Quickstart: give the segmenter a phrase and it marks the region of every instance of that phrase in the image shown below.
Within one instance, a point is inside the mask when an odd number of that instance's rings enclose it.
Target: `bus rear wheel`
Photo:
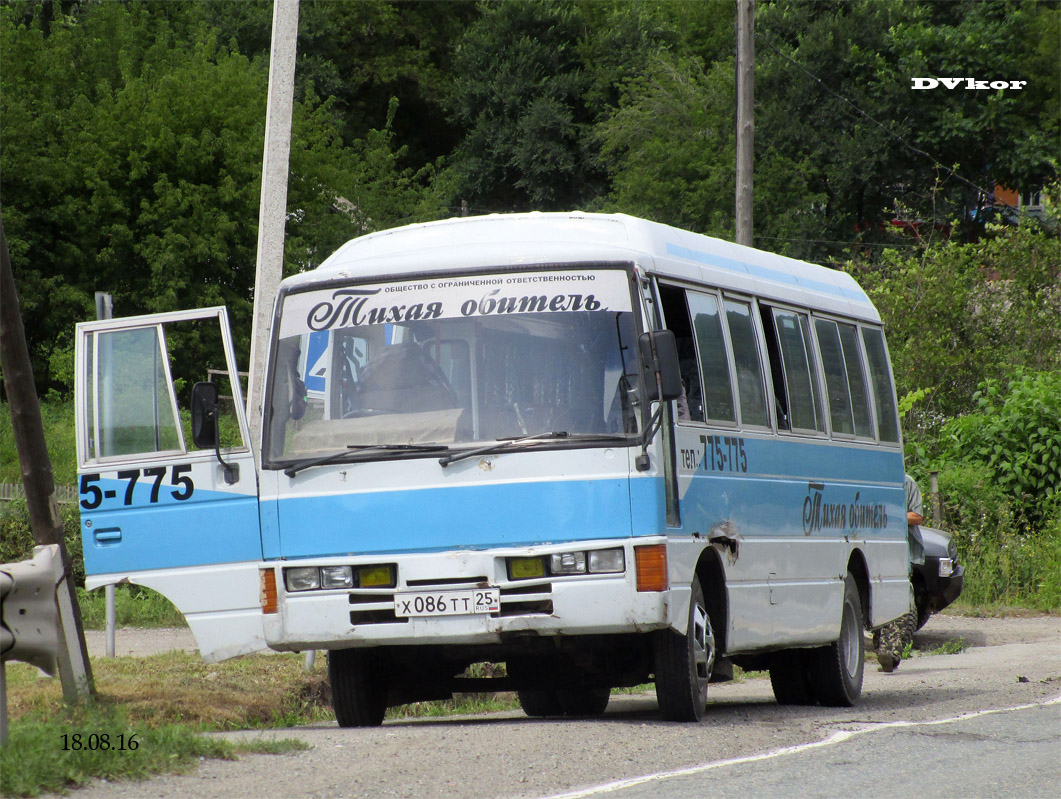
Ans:
[[[520,705],[526,715],[532,717],[560,716],[564,714],[564,709],[556,689],[529,689],[519,690],[517,694]]]
[[[861,600],[854,577],[850,573],[846,576],[840,634],[837,641],[817,650],[813,670],[815,690],[822,705],[837,707],[850,707],[856,703],[861,694],[864,672],[864,647]]]
[[[702,588],[698,577],[694,577],[691,587],[687,631],[683,636],[671,630],[659,631],[655,643],[655,688],[661,714],[666,721],[699,722],[706,708],[707,692],[715,656],[715,640]]]
[[[517,694],[521,707],[526,715],[533,717],[558,716],[587,716],[600,715],[604,713],[610,701],[610,689],[606,687],[578,685],[561,688],[529,689],[519,690]]]
[[[579,686],[558,689],[557,693],[565,714],[569,716],[590,716],[603,714],[609,704],[611,691],[608,687],[594,686]]]
[[[334,711],[340,727],[373,727],[381,725],[386,711],[386,686],[381,678],[376,656],[369,650],[347,649],[328,651],[328,670]]]

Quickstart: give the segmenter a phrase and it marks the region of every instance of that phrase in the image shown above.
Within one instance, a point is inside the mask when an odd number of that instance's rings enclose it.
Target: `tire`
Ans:
[[[863,617],[859,592],[853,576],[849,573],[845,580],[840,636],[836,642],[814,651],[811,677],[818,699],[823,705],[837,707],[850,707],[856,703],[861,694],[864,672],[864,652]]]
[[[655,689],[662,718],[669,721],[699,722],[706,708],[708,686],[715,656],[715,640],[699,578],[694,577],[691,587],[687,631],[683,635],[670,630],[659,631],[655,641]]]
[[[915,631],[920,629],[925,626],[932,614],[928,607],[927,597],[922,596],[918,599],[915,599],[916,615],[916,624]]]
[[[777,702],[782,705],[816,705],[817,697],[811,678],[809,660],[815,654],[806,650],[788,650],[774,654],[769,669],[771,686]]]
[[[565,714],[564,706],[561,702],[558,692],[554,689],[527,689],[517,691],[519,703],[525,714],[530,717],[560,716]]]
[[[386,685],[381,677],[377,657],[368,650],[348,649],[328,651],[328,670],[331,687],[333,707],[340,727],[375,727],[381,725],[386,711]]]
[[[559,689],[556,693],[566,716],[590,716],[603,714],[609,704],[611,692],[609,688],[596,686],[578,686],[569,688]]]

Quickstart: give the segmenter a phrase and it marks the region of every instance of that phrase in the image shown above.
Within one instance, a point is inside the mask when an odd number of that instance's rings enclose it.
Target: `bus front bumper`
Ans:
[[[590,541],[512,550],[470,551],[396,556],[385,561],[396,568],[396,587],[288,591],[285,582],[285,569],[323,567],[352,563],[356,571],[358,559],[332,559],[274,564],[278,590],[277,612],[264,614],[265,639],[273,650],[296,650],[402,645],[427,645],[500,644],[518,637],[599,635],[648,632],[670,626],[675,598],[672,591],[637,591],[634,546],[645,545],[646,539],[616,541]],[[511,558],[548,558],[552,553],[620,548],[624,551],[625,570],[620,573],[545,575],[521,580],[510,578]],[[489,612],[465,612],[478,598],[495,601]]]

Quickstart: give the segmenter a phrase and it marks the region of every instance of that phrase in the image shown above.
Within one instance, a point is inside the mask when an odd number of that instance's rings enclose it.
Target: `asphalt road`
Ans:
[[[961,654],[917,656],[889,675],[868,666],[861,704],[851,709],[781,707],[774,702],[767,679],[713,685],[704,721],[695,725],[662,723],[652,695],[616,696],[604,717],[594,720],[529,720],[517,712],[458,718],[386,722],[382,728],[341,730],[332,724],[265,732],[224,733],[223,737],[299,737],[314,748],[288,756],[248,756],[238,762],[204,761],[194,773],[138,783],[95,784],[77,792],[77,799],[124,797],[301,797],[519,798],[601,796],[662,798],[732,796],[752,797],[853,796],[1027,797],[1053,795],[1061,776],[1061,618],[987,619],[941,616],[932,619],[916,640],[925,649],[961,637],[971,648]]]
[[[916,796],[920,799],[953,799],[957,797],[997,797],[1037,799],[1055,794],[1061,777],[1059,734],[1061,727],[1061,700],[1045,704],[1035,703],[1007,710],[990,710],[926,722],[894,722],[836,732],[825,740],[766,753],[600,785],[562,794],[551,799],[579,799],[604,795],[616,799],[700,799],[713,796],[831,798],[839,796]]]

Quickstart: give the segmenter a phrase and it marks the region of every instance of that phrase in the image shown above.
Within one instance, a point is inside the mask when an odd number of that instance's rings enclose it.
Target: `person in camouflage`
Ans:
[[[917,627],[917,610],[911,609],[908,613],[881,628],[874,636],[875,647],[879,664],[885,672],[892,672],[897,668],[908,644],[912,642],[914,633]],[[908,538],[912,563],[919,558],[923,560],[924,554],[917,526],[924,522],[921,492],[917,484],[909,475],[905,475],[904,482],[907,506]]]

